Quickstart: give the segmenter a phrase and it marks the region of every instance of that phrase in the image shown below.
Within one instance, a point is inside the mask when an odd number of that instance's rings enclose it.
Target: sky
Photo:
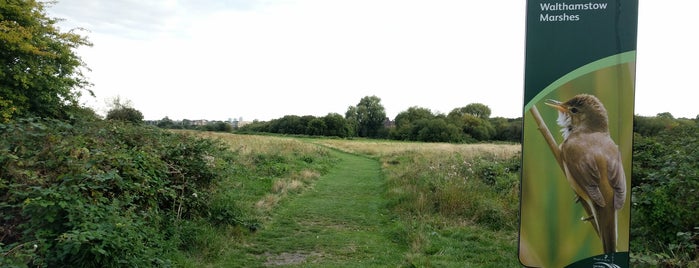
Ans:
[[[117,97],[128,101],[150,121],[164,118],[221,120],[236,119],[266,121],[288,115],[310,115],[320,117],[332,113],[344,115],[350,105],[355,107],[364,96],[378,96],[390,119],[413,106],[430,109],[434,113],[448,113],[453,109],[476,103],[486,104],[492,111],[491,117],[521,118],[523,111],[525,33],[525,1],[394,0],[60,0],[47,9],[49,16],[64,19],[59,25],[62,31],[76,28],[94,44],[76,51],[90,69],[86,74],[96,97],[84,96],[81,102],[105,115],[109,101]],[[639,1],[635,113],[646,117],[668,111],[676,117],[695,118],[699,113],[694,96],[699,84],[690,80],[698,75],[696,64],[699,60],[696,15],[699,5],[697,0]]]

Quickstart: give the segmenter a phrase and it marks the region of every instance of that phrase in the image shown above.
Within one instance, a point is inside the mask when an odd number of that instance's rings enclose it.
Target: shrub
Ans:
[[[0,244],[0,265],[27,265],[45,267],[72,265],[80,267],[164,266],[170,264],[164,254],[177,249],[184,242],[177,226],[182,221],[209,217],[210,190],[218,180],[227,175],[227,169],[234,156],[216,142],[163,131],[153,127],[135,125],[114,121],[96,121],[72,124],[54,120],[24,119],[11,124],[0,124],[0,224],[2,233]]]
[[[667,256],[667,260],[660,263],[679,262],[678,266],[686,266],[681,261],[697,260],[699,253],[697,246],[699,242],[699,238],[696,234],[699,216],[699,196],[697,192],[699,185],[699,139],[697,127],[687,125],[665,130],[653,137],[635,136],[633,152],[633,167],[632,222],[631,235],[635,238],[631,242],[631,251],[640,253],[655,252],[661,257],[668,249],[673,256]]]
[[[388,196],[391,208],[396,212],[410,217],[441,216],[454,221],[460,221],[467,220],[481,225],[493,230],[514,230],[517,221],[518,181],[519,168],[520,164],[519,157],[505,158],[490,156],[468,157],[458,154],[422,155],[410,152],[394,156],[389,156],[386,162],[392,164],[386,167],[388,174]]]
[[[134,108],[128,107],[120,107],[110,110],[107,114],[106,119],[111,120],[118,120],[136,123],[141,123],[144,117],[141,112]]]

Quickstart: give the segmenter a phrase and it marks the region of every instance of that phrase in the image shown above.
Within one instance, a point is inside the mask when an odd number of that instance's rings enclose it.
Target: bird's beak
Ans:
[[[562,102],[555,100],[550,99],[545,102],[546,106],[547,105],[557,109],[559,111],[564,113],[568,111],[568,109],[564,106]]]

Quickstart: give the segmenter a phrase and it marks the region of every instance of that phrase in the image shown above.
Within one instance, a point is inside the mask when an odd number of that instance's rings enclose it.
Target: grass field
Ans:
[[[260,226],[254,233],[235,226],[218,226],[202,227],[197,235],[200,246],[194,247],[178,261],[182,267],[260,267],[267,266],[302,267],[507,267],[518,266],[516,245],[518,170],[519,145],[500,145],[488,144],[460,145],[358,140],[310,139],[206,133],[196,133],[221,140],[240,152],[241,167],[249,170],[244,176],[233,179],[218,194],[225,197],[220,200],[233,202]]]

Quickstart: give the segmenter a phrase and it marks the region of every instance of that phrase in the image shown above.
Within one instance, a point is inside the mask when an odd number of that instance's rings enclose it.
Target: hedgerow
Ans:
[[[687,124],[661,130],[651,136],[643,136],[637,133],[634,138],[632,194],[632,209],[631,248],[634,265],[644,265],[674,267],[696,267],[699,262],[699,162],[699,125]]]
[[[0,124],[0,266],[77,267],[171,266],[167,254],[186,246],[185,221],[212,218],[210,207],[211,191],[223,177],[230,173],[236,156],[222,144],[213,140],[172,133],[152,127],[121,122],[101,121],[74,123],[44,119],[21,119],[9,124]],[[216,214],[241,215],[218,207]],[[242,222],[231,218],[227,222]]]

